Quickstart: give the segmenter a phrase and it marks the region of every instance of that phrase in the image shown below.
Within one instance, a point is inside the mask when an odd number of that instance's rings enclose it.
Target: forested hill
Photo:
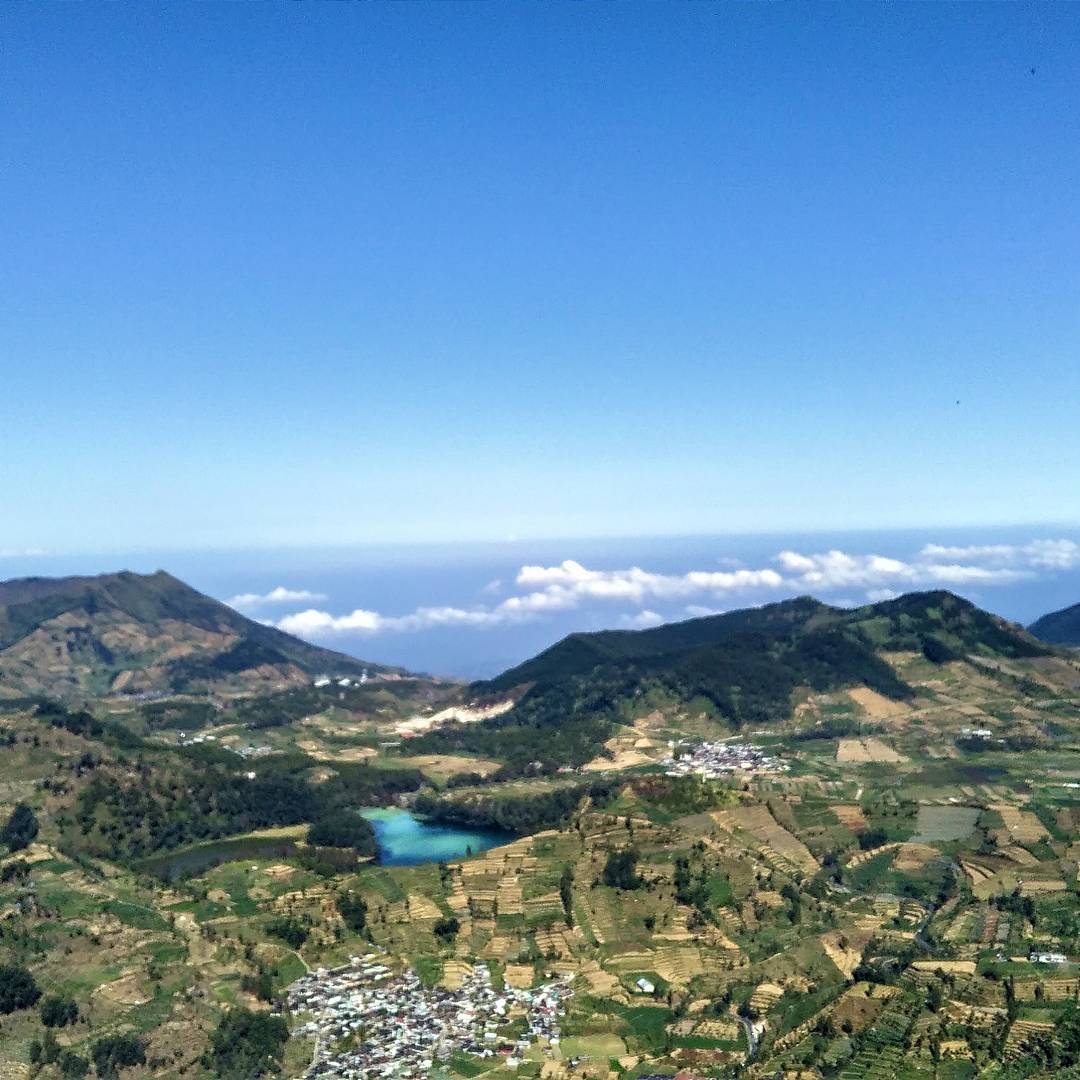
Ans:
[[[834,608],[809,596],[638,631],[611,631],[572,634],[534,658],[473,689],[484,694],[531,684],[542,686],[587,673],[605,665],[661,667],[679,664],[686,655],[702,649],[731,646],[725,653],[747,651],[756,644],[770,643],[774,655],[780,646],[811,638],[827,640],[838,631],[856,653],[872,650],[923,650],[925,646],[940,654],[959,656],[972,652],[1015,657],[1041,655],[1048,650],[1021,629],[946,591],[907,594],[895,599],[855,609]]]
[[[971,656],[989,658],[1037,657],[1053,651],[1023,630],[945,590],[912,594],[856,609],[834,608],[808,597],[647,630],[572,635],[531,660],[490,681],[474,684],[471,691],[481,699],[514,692],[518,704],[496,721],[463,729],[449,728],[418,741],[426,751],[473,750],[528,764],[579,763],[644,701],[678,706],[701,702],[734,730],[772,725],[791,719],[795,691],[800,688],[819,693],[863,686],[899,703],[913,698],[916,691],[896,673],[888,654],[920,653],[932,664],[944,664]]]
[[[1029,631],[1037,638],[1049,644],[1070,647],[1080,647],[1080,602],[1055,612],[1044,615],[1030,625]]]
[[[591,671],[600,664],[639,661],[716,644],[747,634],[758,634],[768,637],[782,636],[811,626],[828,625],[839,612],[810,597],[803,597],[757,608],[747,609],[636,631],[607,631],[572,634],[533,658],[484,683],[476,684],[481,691],[510,689],[529,683],[547,683]]]
[[[0,583],[0,694],[94,695],[109,692],[169,692],[225,685],[239,688],[266,689],[303,683],[315,672],[384,674],[390,670],[309,644],[276,629],[257,623],[162,571],[149,575],[121,572],[91,577],[29,578]]]

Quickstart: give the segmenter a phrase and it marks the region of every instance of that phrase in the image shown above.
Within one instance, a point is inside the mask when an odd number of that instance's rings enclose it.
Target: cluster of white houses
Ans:
[[[672,753],[663,763],[669,776],[699,775],[705,778],[716,778],[735,772],[785,772],[790,767],[781,760],[771,757],[760,747],[736,741],[710,743],[705,741],[688,752],[675,745]]]
[[[318,689],[324,688],[329,686],[336,682],[339,687],[345,688],[364,685],[369,679],[368,671],[365,669],[358,678],[344,677],[335,677],[328,675],[320,675],[314,678],[312,685]]]
[[[397,976],[373,954],[369,954],[335,970],[318,969],[292,984],[287,997],[293,1015],[309,1016],[294,1033],[315,1037],[317,1049],[306,1077],[356,1080],[379,1077],[402,1079],[428,1076],[435,1063],[459,1052],[486,1058],[501,1056],[513,1065],[531,1043],[540,1041],[549,1047],[559,1042],[559,1015],[570,988],[563,979],[533,989],[495,988],[487,965],[477,965],[456,989],[425,986],[412,970]]]

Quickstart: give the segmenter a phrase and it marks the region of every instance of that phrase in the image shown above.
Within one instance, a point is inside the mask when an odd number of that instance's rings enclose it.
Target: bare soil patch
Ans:
[[[837,762],[864,763],[899,763],[909,760],[879,739],[872,737],[864,738],[839,738],[836,758]]]

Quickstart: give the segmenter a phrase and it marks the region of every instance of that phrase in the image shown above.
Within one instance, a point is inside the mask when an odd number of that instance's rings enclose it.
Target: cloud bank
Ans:
[[[251,609],[268,606],[290,603],[307,603],[323,601],[328,598],[324,594],[303,590],[290,589],[283,586],[279,586],[264,594],[245,593],[234,596],[226,601],[229,606],[240,609]]]
[[[748,597],[748,603],[805,593],[842,596],[844,605],[884,600],[914,589],[979,587],[1009,584],[1048,573],[1080,567],[1080,544],[1070,540],[1043,539],[1020,545],[1007,544],[959,546],[928,544],[907,560],[880,554],[855,554],[835,549],[812,554],[783,549],[764,567],[689,571],[682,574],[658,573],[638,567],[610,570],[591,569],[570,558],[552,566],[523,565],[514,578],[515,593],[497,604],[471,607],[424,606],[404,615],[387,615],[364,608],[337,615],[313,606],[287,615],[273,624],[300,637],[319,638],[344,633],[414,632],[443,627],[489,628],[536,619],[597,604],[631,606],[636,610],[613,613],[612,624],[636,629],[656,625],[671,618],[709,614],[731,607],[731,598]],[[280,587],[264,595],[244,594],[229,603],[246,607],[322,599],[317,594]],[[661,615],[656,608],[677,604],[671,614]]]

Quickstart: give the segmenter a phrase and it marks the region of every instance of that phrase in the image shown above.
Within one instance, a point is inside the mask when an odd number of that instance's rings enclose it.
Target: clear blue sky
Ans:
[[[0,549],[86,550],[900,526],[1080,520],[1080,108],[1080,8],[1074,5],[254,5],[4,5],[0,9]]]

